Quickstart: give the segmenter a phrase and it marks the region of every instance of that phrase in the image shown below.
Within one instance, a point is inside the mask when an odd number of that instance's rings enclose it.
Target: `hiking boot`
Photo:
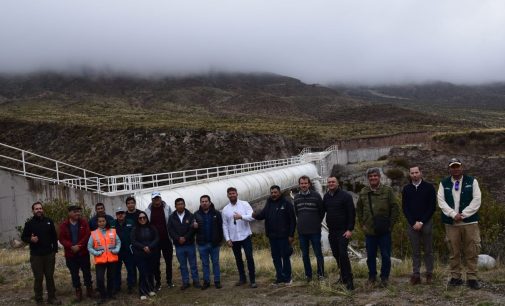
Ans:
[[[204,281],[203,286],[200,288],[203,290],[205,290],[209,288],[210,286],[210,282]]]
[[[78,301],[82,301],[83,297],[82,289],[79,287],[80,288],[76,288],[75,292],[76,296],[76,300]]]
[[[235,283],[235,286],[241,286],[247,283],[247,281],[245,280],[241,279]]]
[[[421,284],[421,280],[420,276],[416,275],[412,275],[410,278],[410,284],[412,285],[416,285]]]
[[[346,285],[346,289],[350,291],[354,290],[355,289],[354,284],[352,279],[351,279],[347,281]]]
[[[473,279],[469,280],[467,280],[467,286],[472,289],[477,290],[481,289],[481,287],[477,280]]]
[[[460,286],[464,284],[463,280],[461,279],[453,278],[452,277],[448,283],[448,286]]]
[[[426,274],[426,284],[432,284],[433,280],[433,278],[432,274]]]
[[[92,286],[87,286],[86,289],[86,295],[88,298],[92,298],[94,295],[94,291]]]
[[[214,285],[216,289],[221,289],[222,287],[221,283],[219,282],[215,282]]]
[[[250,288],[257,288],[258,287],[256,283],[254,282],[253,281],[250,285]]]

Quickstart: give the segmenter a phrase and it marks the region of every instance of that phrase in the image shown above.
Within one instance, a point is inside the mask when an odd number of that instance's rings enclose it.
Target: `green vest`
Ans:
[[[470,176],[463,175],[462,182],[460,186],[461,190],[460,198],[459,213],[460,213],[469,205],[473,198],[473,184],[474,178]],[[452,196],[453,183],[450,176],[443,179],[441,182],[444,189],[444,195],[446,203],[452,208],[454,209],[455,205],[453,195]],[[469,217],[463,219],[463,222],[467,223],[471,222],[475,222],[479,220],[478,211],[475,214]],[[448,224],[453,224],[454,220],[450,217],[446,216],[442,211],[442,219],[443,223]]]

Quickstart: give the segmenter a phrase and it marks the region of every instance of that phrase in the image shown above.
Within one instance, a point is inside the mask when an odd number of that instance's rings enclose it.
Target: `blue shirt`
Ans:
[[[72,245],[76,245],[77,244],[79,240],[78,241],[79,227],[79,222],[78,222],[75,224],[70,223],[70,231],[71,235]]]
[[[212,217],[210,213],[204,213],[202,214],[203,218],[203,225],[205,240],[207,242],[212,242]]]

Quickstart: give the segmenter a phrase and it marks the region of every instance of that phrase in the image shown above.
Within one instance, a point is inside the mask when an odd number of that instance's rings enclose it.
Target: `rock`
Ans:
[[[11,247],[14,248],[20,248],[24,246],[24,243],[23,242],[16,239],[12,239],[10,242]]]
[[[493,269],[496,265],[496,260],[492,257],[486,254],[479,254],[478,257],[478,268]]]

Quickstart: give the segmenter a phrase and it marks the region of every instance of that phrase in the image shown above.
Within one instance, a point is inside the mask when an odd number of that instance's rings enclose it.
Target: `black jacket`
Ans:
[[[330,232],[343,231],[354,231],[356,213],[354,203],[351,195],[345,191],[339,188],[332,194],[329,192],[326,193],[323,198],[324,209],[326,213],[326,223]]]
[[[425,182],[423,179],[417,189],[412,183],[405,185],[402,191],[402,206],[404,214],[410,225],[413,226],[417,220],[426,223],[431,219],[436,209],[436,192],[434,187],[431,183]]]
[[[40,218],[34,216],[29,220],[25,224],[21,238],[24,242],[30,245],[30,255],[41,256],[48,255],[52,253],[56,253],[58,250],[57,236],[54,224],[52,220],[44,216]],[[31,240],[32,234],[38,237],[38,243],[32,243]]]
[[[293,205],[283,197],[281,197],[275,201],[271,198],[268,199],[263,210],[253,216],[257,220],[265,220],[265,232],[267,237],[272,238],[281,238],[294,237],[296,226],[296,219]]]
[[[178,241],[179,237],[184,237],[186,241],[183,245],[190,245],[194,243],[194,237],[195,231],[193,227],[194,216],[188,211],[190,210],[185,209],[185,213],[182,222],[180,220],[177,211],[175,211],[170,215],[168,223],[168,230],[169,234],[172,239],[175,246],[182,246]]]
[[[214,204],[211,204],[208,214],[210,214],[212,219],[212,226],[211,224],[212,230],[211,237],[213,246],[218,246],[222,242],[224,238],[222,226],[223,222],[221,213],[215,209]],[[198,229],[196,229],[196,238],[197,244],[206,244],[205,237],[205,232],[203,217],[205,214],[201,208],[195,212],[194,217],[198,224]]]
[[[132,249],[134,256],[138,256],[143,257],[148,256],[143,249],[146,246],[148,246],[152,253],[154,251],[158,248],[159,241],[159,237],[158,232],[155,227],[149,224],[141,225],[137,224],[135,228],[131,232],[131,241]]]

